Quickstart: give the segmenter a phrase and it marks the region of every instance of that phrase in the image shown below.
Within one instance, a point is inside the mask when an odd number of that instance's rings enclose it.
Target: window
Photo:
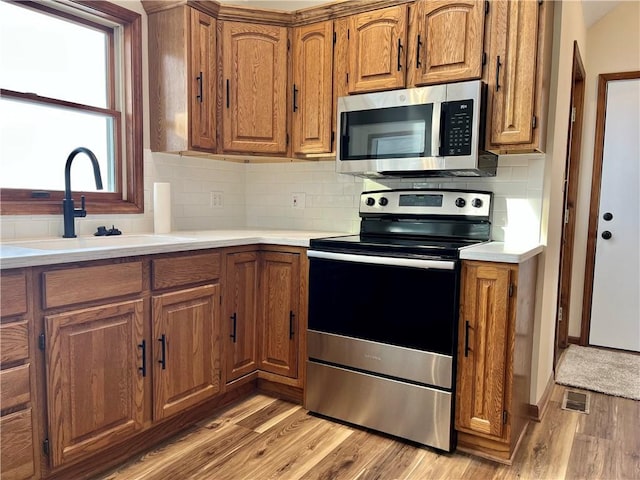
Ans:
[[[0,2],[0,210],[2,214],[32,214],[61,213],[61,202],[64,192],[64,168],[69,153],[78,146],[89,148],[98,158],[104,188],[101,192],[96,189],[91,162],[81,154],[74,160],[71,170],[71,187],[74,198],[84,193],[91,213],[138,213],[143,211],[141,24],[141,15],[108,2],[47,0],[43,1]]]

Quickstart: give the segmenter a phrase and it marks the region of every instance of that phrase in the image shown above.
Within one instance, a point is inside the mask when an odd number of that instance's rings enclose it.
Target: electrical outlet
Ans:
[[[305,208],[305,193],[293,193],[291,199],[291,204],[292,208]]]
[[[223,204],[223,192],[211,192],[210,201],[210,207],[213,208],[222,208]]]

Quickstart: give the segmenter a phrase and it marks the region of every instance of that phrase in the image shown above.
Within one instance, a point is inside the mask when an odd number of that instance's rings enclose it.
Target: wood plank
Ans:
[[[257,432],[261,434],[302,407],[299,406],[292,403],[278,400],[265,407],[238,423],[238,425]]]
[[[478,461],[467,455],[458,453],[454,454],[441,454],[429,451],[423,458],[413,471],[407,476],[407,480],[421,480],[425,479],[438,480],[438,479],[445,480],[457,478],[464,478],[464,475],[472,461]]]
[[[424,456],[424,452],[412,445],[399,442],[394,442],[389,448],[385,449],[383,453],[377,456],[374,461],[370,462],[357,477],[358,480],[369,480],[391,478],[402,478],[408,473],[415,469]]]
[[[575,437],[565,478],[598,479],[606,479],[623,478],[617,472],[615,450],[616,452],[616,445],[613,441],[578,433]],[[637,478],[637,470],[634,476],[628,478]]]

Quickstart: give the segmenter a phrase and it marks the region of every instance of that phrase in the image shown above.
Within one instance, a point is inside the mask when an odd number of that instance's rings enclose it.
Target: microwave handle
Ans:
[[[446,151],[445,142],[446,128],[447,124],[448,106],[448,102],[442,102],[440,108],[439,124],[438,141],[438,156],[443,157]]]

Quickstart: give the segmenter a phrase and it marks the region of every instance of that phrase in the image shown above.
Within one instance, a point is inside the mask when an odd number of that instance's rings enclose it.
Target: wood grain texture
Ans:
[[[52,466],[57,466],[101,450],[130,436],[141,429],[143,424],[143,378],[138,369],[142,362],[140,350],[138,346],[143,338],[143,299],[47,316],[44,319],[46,336],[48,416]]]
[[[223,56],[222,61],[222,73],[224,94],[230,101],[223,104],[223,150],[233,152],[285,153],[287,149],[286,135],[287,117],[287,29],[283,27],[270,26],[233,22],[223,22],[222,31]]]
[[[258,329],[259,335],[259,369],[287,377],[297,378],[298,373],[298,353],[300,322],[300,255],[291,253],[262,251],[260,261],[260,300]]]
[[[3,447],[0,451],[0,472],[3,479],[12,480],[22,480],[31,478],[36,474],[32,435],[32,413],[30,408],[0,418],[0,443]]]
[[[408,10],[406,4],[379,10],[359,14],[349,17],[349,93],[356,93],[401,88],[405,87],[406,60],[407,16]]]
[[[294,154],[331,153],[332,109],[333,43],[333,21],[327,21],[321,23],[293,28],[293,88],[294,102],[292,114],[292,146]]]
[[[258,284],[259,276],[257,251],[249,251],[247,252],[232,253],[226,255],[226,267],[224,283],[225,314],[223,318],[222,336],[223,340],[225,362],[226,382],[232,381],[257,369],[257,332]]]
[[[638,436],[626,437],[633,432],[640,410],[640,402],[594,394],[594,396],[612,399],[603,403],[603,409],[612,409],[617,417],[612,439],[601,439],[595,430],[589,435],[576,431],[581,421],[588,421],[588,416],[560,409],[554,400],[542,422],[531,424],[510,467],[458,452],[447,454],[363,429],[349,426],[307,413],[296,406],[257,394],[226,408],[195,428],[137,459],[99,477],[103,480],[156,480],[179,477],[186,479],[282,478],[289,480],[395,478],[422,480],[427,479],[481,478],[485,480],[504,480],[518,478],[542,479],[601,478],[636,478],[638,470],[637,448]],[[555,386],[554,399],[565,389],[560,386]]]
[[[221,391],[220,360],[220,285],[208,285],[152,297],[152,315],[153,319],[152,332],[154,403],[153,415],[155,420],[166,418],[213,397]]]
[[[0,407],[3,411],[9,409],[26,404],[31,400],[30,383],[30,363],[12,368],[6,369],[0,371]]]
[[[407,86],[413,86],[476,79],[481,78],[484,30],[484,2],[480,0],[472,0],[451,2],[450,0],[419,0],[412,8],[416,10],[414,20],[410,25],[408,41],[407,74]],[[418,46],[418,34],[421,38]]]
[[[27,279],[25,270],[20,270],[16,271],[11,271],[3,272],[0,276],[0,317],[4,319],[11,316],[25,314],[28,312],[27,293]]]
[[[29,344],[28,340],[29,330],[29,323],[26,319],[22,321],[0,325],[0,362],[4,364],[23,360],[29,358]]]
[[[333,72],[333,91],[332,114],[332,128],[337,128],[337,104],[338,98],[349,94],[349,86],[347,81],[349,68],[349,41],[348,37],[349,23],[349,18],[341,18],[334,21],[334,29],[336,41],[334,45]],[[335,130],[335,140],[331,150],[336,153],[336,146],[339,139],[339,132]]]
[[[152,270],[152,288],[156,290],[191,285],[218,279],[221,271],[221,254],[217,252],[200,254],[183,254],[161,258],[155,258],[151,260]]]
[[[96,266],[82,266],[75,268],[45,271],[42,275],[43,295],[43,308],[48,309],[56,307],[71,305],[99,300],[140,293],[143,287],[142,276],[142,261],[129,262]],[[91,288],[96,282],[100,283],[100,288]]]

